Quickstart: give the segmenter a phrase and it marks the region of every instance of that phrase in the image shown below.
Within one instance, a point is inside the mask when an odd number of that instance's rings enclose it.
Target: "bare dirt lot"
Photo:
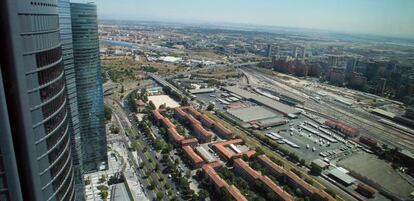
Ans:
[[[338,162],[337,165],[345,168],[351,171],[351,173],[355,172],[360,175],[378,184],[389,191],[399,196],[404,197],[409,197],[410,193],[414,191],[414,186],[412,185],[395,170],[391,166],[390,164],[382,160],[378,159],[378,157],[374,155],[363,152],[354,154],[350,157]],[[359,179],[361,179],[355,175],[352,175]]]

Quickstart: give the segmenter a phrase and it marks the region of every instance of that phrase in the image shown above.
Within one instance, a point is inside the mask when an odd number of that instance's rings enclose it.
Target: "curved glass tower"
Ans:
[[[97,23],[97,14],[96,5],[92,4],[70,3],[72,27],[73,51],[74,56],[76,84],[78,100],[79,122],[81,134],[81,159],[84,172],[90,172],[107,168],[106,133],[105,134],[104,114],[103,91],[102,87],[101,70],[99,52],[99,43]]]
[[[1,43],[7,51],[1,53],[1,61],[5,99],[5,104],[8,111],[10,131],[12,138],[23,200],[45,201],[66,200],[74,200],[74,178],[72,162],[68,120],[67,99],[60,35],[58,9],[57,0],[32,1],[26,0],[3,0],[0,4],[1,19],[5,21],[1,26],[2,34]]]

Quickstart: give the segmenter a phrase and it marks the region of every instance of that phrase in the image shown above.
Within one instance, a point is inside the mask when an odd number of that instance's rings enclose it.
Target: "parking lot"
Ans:
[[[278,139],[269,139],[271,140],[275,140],[285,148],[290,151],[298,155],[299,157],[304,159],[307,163],[318,158],[328,160],[337,160],[347,155],[351,154],[357,150],[355,146],[339,137],[335,132],[327,128],[322,128],[324,126],[301,114],[297,119],[287,119],[289,120],[288,124],[267,128],[260,131],[265,135],[272,131],[282,137]],[[223,92],[217,88],[215,92],[211,93],[196,94],[197,98],[207,104],[213,102],[216,108],[230,116],[233,116],[228,113],[226,107],[227,105],[218,100]],[[238,102],[245,105],[254,106],[258,104],[245,100],[233,101],[233,103]],[[317,132],[320,136],[314,134],[304,128],[304,127]],[[234,119],[243,125],[247,124],[235,118]],[[330,142],[326,139],[332,139],[338,142]],[[310,122],[307,124],[304,122]]]

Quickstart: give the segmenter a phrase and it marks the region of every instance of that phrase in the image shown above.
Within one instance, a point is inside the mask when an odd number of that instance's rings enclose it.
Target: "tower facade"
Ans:
[[[44,0],[40,2],[25,0],[2,0],[0,4],[0,16],[3,22],[0,26],[2,31],[0,39],[2,46],[1,54],[2,92],[4,96],[1,102],[2,116],[6,116],[6,110],[8,119],[2,118],[2,124],[6,124],[6,137],[2,136],[8,141],[1,141],[1,159],[14,158],[17,165],[7,165],[5,169],[9,192],[19,190],[23,200],[43,201],[48,200],[74,200],[74,179],[70,141],[67,104],[67,98],[59,26],[58,6],[56,0]],[[15,179],[9,175],[14,175],[21,181],[17,183]],[[3,143],[8,145],[3,147]]]
[[[71,140],[72,152],[72,157],[73,161],[75,178],[76,200],[81,201],[85,198],[84,191],[85,193],[84,183],[82,179],[82,162],[80,158],[82,154],[81,151],[81,136],[79,124],[79,117],[77,95],[75,72],[73,53],[72,31],[71,18],[70,8],[70,4],[69,0],[58,0],[59,20],[61,41],[62,45],[62,61],[64,66],[65,74],[65,84],[67,93],[68,109],[68,115],[69,131]]]
[[[101,72],[101,67],[99,53],[99,43],[97,21],[97,16],[96,5],[92,4],[70,3],[72,31],[73,49],[76,85],[77,90],[80,133],[82,154],[80,158],[84,172],[90,172],[107,168],[106,135],[105,131],[104,118],[103,94]]]

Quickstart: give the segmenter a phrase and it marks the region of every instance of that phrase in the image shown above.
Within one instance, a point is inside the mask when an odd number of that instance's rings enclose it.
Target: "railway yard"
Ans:
[[[384,124],[384,117],[378,116],[369,112],[370,106],[365,103],[373,100],[389,107],[399,108],[399,104],[379,97],[370,96],[351,90],[328,86],[310,81],[302,80],[295,78],[289,79],[287,75],[280,77],[261,69],[244,67],[239,69],[246,76],[238,82],[230,82],[231,86],[220,86],[194,92],[193,96],[206,105],[214,105],[216,111],[231,118],[235,125],[243,128],[257,131],[267,138],[265,141],[273,141],[280,147],[296,155],[307,164],[318,164],[323,167],[322,178],[330,182],[351,195],[355,195],[356,185],[360,183],[367,183],[383,193],[369,199],[376,200],[388,200],[383,194],[398,195],[407,199],[414,190],[414,179],[392,168],[390,163],[377,157],[367,144],[361,143],[361,136],[371,139],[375,139],[376,145],[384,147],[397,148],[410,152],[414,152],[414,135],[411,134],[412,130],[404,130],[397,127]],[[387,178],[394,178],[392,182],[383,178],[381,171],[386,171]],[[399,189],[392,186],[394,181],[400,185]],[[358,196],[353,196],[357,200],[365,200]],[[368,164],[362,160],[372,161]]]

